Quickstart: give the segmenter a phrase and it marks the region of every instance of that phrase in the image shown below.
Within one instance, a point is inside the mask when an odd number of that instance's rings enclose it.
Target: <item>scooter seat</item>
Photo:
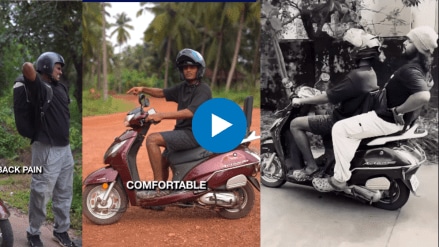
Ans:
[[[193,161],[199,160],[207,157],[213,154],[213,153],[201,147],[200,147],[195,148],[186,150],[170,152],[167,157],[168,160],[171,164],[176,165]]]

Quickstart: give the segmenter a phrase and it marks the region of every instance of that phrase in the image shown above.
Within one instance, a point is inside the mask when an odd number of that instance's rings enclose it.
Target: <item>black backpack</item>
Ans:
[[[26,86],[25,79],[22,75],[16,78],[13,88],[13,103],[14,108],[15,124],[19,134],[25,137],[29,138],[33,141],[37,132],[45,125],[45,119],[44,115],[49,106],[53,96],[52,88],[48,85],[43,85],[45,90],[41,90],[40,93],[34,93],[34,96],[32,93]]]

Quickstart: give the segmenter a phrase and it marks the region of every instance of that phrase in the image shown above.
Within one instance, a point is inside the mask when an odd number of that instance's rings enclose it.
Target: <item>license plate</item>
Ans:
[[[416,191],[419,186],[420,182],[419,181],[415,175],[412,175],[410,179],[410,182],[412,186],[414,192],[415,191]]]

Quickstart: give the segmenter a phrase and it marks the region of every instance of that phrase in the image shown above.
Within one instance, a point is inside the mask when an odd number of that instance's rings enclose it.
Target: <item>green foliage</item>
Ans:
[[[70,122],[69,137],[71,149],[73,152],[78,151],[80,152],[82,149],[82,114],[77,107],[76,104],[71,104],[69,105],[70,115]],[[71,90],[69,94],[72,94]],[[69,97],[72,99],[72,96]]]
[[[71,126],[69,131],[70,133],[70,145],[72,150],[81,150],[82,146],[82,135],[81,126],[78,126],[80,125],[76,123]]]
[[[231,100],[240,105],[243,105],[244,101],[247,96],[253,96],[253,107],[256,108],[260,108],[260,94],[258,89],[254,88],[244,88],[240,90],[229,90],[231,91],[227,92],[226,93],[224,89],[214,89],[212,93],[214,98],[226,98]]]
[[[75,229],[81,229],[82,223],[82,166],[75,166],[75,170],[73,180],[73,196],[70,215],[71,213],[71,226]]]
[[[16,130],[12,107],[12,91],[10,91],[2,97],[0,97],[0,157],[5,158],[11,159],[16,158],[18,153],[29,145],[29,140],[19,135]]]
[[[75,85],[75,90],[82,91],[82,29],[80,24],[82,15],[82,3],[71,1],[59,1],[54,4],[51,2],[22,1],[8,2],[3,1],[0,6],[0,44],[0,60],[4,65],[0,64],[0,76],[10,82],[20,73],[21,65],[26,61],[34,62],[41,53],[48,51],[53,51],[57,52],[63,56],[66,62],[63,68],[63,80],[68,81]],[[78,97],[76,103],[81,107],[81,99]]]
[[[121,90],[117,93],[123,93],[131,88],[136,86],[155,87],[163,87],[163,80],[158,78],[154,75],[149,77],[143,72],[135,70],[124,68],[122,71],[120,81],[117,81],[117,76],[114,74],[118,72],[116,72],[108,77],[109,81],[109,91],[117,91],[120,85]]]
[[[28,207],[30,192],[29,194],[29,189],[25,190],[16,190],[4,191],[0,191],[0,197],[4,200],[10,205],[26,213],[28,212]]]
[[[212,71],[217,68],[218,73],[227,73],[231,68],[233,58],[237,60],[236,71],[246,75],[257,74],[259,70],[258,42],[260,34],[260,2],[253,3],[141,3],[137,13],[139,17],[145,12],[153,13],[155,18],[144,32],[144,43],[133,47],[127,46],[121,53],[120,59],[114,56],[109,55],[107,63],[112,74],[108,81],[108,90],[120,92],[132,86],[140,85],[144,80],[131,80],[136,78],[136,74],[131,75],[124,80],[125,69],[130,73],[137,73],[141,78],[160,78],[145,83],[155,87],[163,87],[165,78],[167,78],[166,86],[171,86],[179,81],[179,75],[175,68],[174,61],[178,51],[184,48],[191,48],[199,51],[204,56],[209,73],[206,73],[206,78],[212,78]],[[102,66],[102,54],[100,50],[102,39],[102,15],[97,4],[85,4],[84,9],[84,16],[87,16],[87,22],[83,21],[84,37],[84,65],[86,72],[84,79],[101,72],[98,66]],[[91,80],[85,80],[85,88],[95,88],[102,91],[104,81],[100,81],[98,86]],[[236,44],[239,28],[239,19],[244,14],[244,27],[241,31],[243,35],[240,44]],[[107,46],[109,54],[115,53],[114,46]],[[236,45],[240,45],[238,56],[234,57],[234,53]],[[216,80],[215,84],[225,84],[225,78],[221,82]],[[112,29],[108,29],[107,35],[111,33]],[[255,85],[255,78],[250,85]],[[239,81],[235,84],[244,83]]]
[[[417,121],[420,127],[420,128],[424,129],[428,131],[428,135],[422,138],[411,140],[418,144],[425,151],[427,155],[427,159],[431,162],[436,163],[438,162],[438,152],[439,148],[438,141],[438,108],[431,107],[427,107],[423,109],[425,110],[421,116]]]
[[[83,97],[84,101],[83,108],[83,116],[85,117],[89,116],[102,115],[114,113],[119,112],[125,112],[131,110],[134,106],[134,104],[129,104],[122,100],[109,96],[105,102],[98,94],[93,94],[88,91],[83,91]]]

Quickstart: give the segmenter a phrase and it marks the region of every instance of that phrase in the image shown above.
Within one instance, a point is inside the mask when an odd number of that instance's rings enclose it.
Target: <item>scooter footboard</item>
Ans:
[[[116,180],[118,173],[117,171],[110,167],[106,167],[99,169],[89,175],[84,179],[83,184],[84,186],[92,184],[110,183]]]

